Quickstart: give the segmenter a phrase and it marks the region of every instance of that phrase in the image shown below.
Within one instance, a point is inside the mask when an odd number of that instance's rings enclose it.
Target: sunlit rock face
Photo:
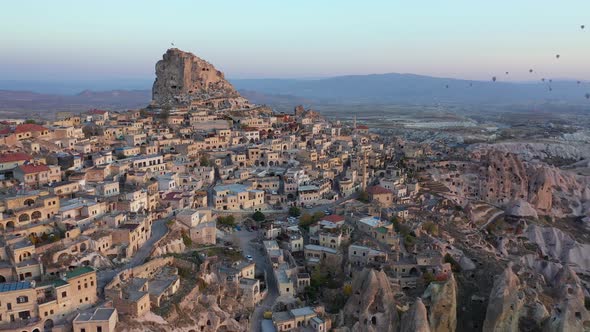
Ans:
[[[161,107],[177,107],[190,106],[199,108],[219,110],[224,109],[237,109],[247,107],[248,103],[225,78],[223,73],[216,69],[213,65],[191,53],[173,48],[164,53],[162,60],[156,62],[156,79],[153,84],[152,93],[153,105]]]

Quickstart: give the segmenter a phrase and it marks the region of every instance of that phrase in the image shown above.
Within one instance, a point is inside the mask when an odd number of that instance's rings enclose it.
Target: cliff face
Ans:
[[[414,304],[410,308],[403,316],[401,323],[401,328],[400,332],[432,332],[429,325],[426,307],[419,297]]]
[[[163,59],[156,63],[156,79],[153,85],[152,92],[153,103],[157,106],[164,107],[191,106],[209,109],[233,109],[245,107],[248,103],[225,78],[223,73],[216,69],[213,65],[191,53],[172,48],[163,55]]]
[[[457,324],[457,284],[453,275],[451,274],[450,278],[443,283],[437,282],[431,282],[422,297],[424,300],[429,302],[428,320],[430,329],[433,332],[454,332]]]
[[[360,273],[356,274],[352,284],[353,288],[353,293],[345,305],[344,310],[345,324],[352,327],[351,331],[384,332],[393,332],[398,330],[399,320],[395,304],[394,294],[391,288],[386,274],[382,271],[377,271],[373,269],[365,269]]]
[[[517,275],[512,271],[512,267],[508,266],[502,274],[496,278],[490,296],[486,316],[483,327],[483,332],[502,331],[517,331],[524,304],[524,295],[521,289],[521,283]]]
[[[590,312],[585,308],[584,301],[584,290],[581,285],[580,279],[570,267],[564,267],[557,275],[553,283],[560,297],[557,304],[553,309],[550,317],[545,326],[545,331],[587,331],[590,327]]]
[[[590,213],[590,177],[579,175],[574,172],[552,166],[540,161],[526,161],[516,153],[501,151],[496,149],[495,145],[483,145],[475,148],[470,155],[472,163],[465,163],[456,170],[432,170],[433,179],[443,182],[451,192],[471,197],[475,200],[480,200],[496,206],[512,208],[516,202],[527,202],[537,212],[532,214],[547,215],[559,218],[567,216],[582,216]]]

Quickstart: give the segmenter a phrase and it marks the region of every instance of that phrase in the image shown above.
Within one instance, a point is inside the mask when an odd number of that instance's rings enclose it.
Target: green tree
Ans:
[[[313,214],[312,218],[314,222],[321,220],[325,215],[325,213],[321,211],[318,211]]]
[[[423,224],[423,229],[428,233],[431,235],[436,236],[438,236],[439,232],[438,225],[431,221],[430,221]]]
[[[162,110],[158,116],[161,119],[165,121],[167,121],[167,119],[168,119],[170,115],[170,111],[168,110]]]
[[[222,217],[218,217],[217,222],[222,225],[231,227],[235,227],[236,223],[235,222],[235,217],[232,215],[228,215],[230,216]]]
[[[434,282],[435,278],[430,272],[427,272],[422,275],[425,285],[428,286],[433,280]]]
[[[291,206],[293,207],[290,207],[288,212],[289,216],[295,217],[299,217],[301,214],[301,209],[295,206]]]
[[[25,124],[36,124],[36,121],[32,119],[27,119],[25,122]]]
[[[190,247],[192,244],[192,240],[189,235],[185,232],[183,230],[182,234],[182,238],[183,242],[184,243],[186,247]]]
[[[252,215],[252,219],[253,219],[258,222],[261,222],[265,220],[265,216],[261,211],[257,211]]]
[[[314,222],[313,218],[310,214],[306,213],[305,213],[300,217],[299,222],[299,226],[305,229],[306,229]]]
[[[210,162],[206,155],[202,155],[200,158],[200,166],[202,167],[206,167],[210,166]]]
[[[410,248],[414,246],[416,241],[416,238],[410,234],[408,234],[404,236],[404,243],[406,246],[406,247]]]
[[[367,192],[365,191],[360,191],[358,195],[357,200],[362,202],[365,203],[369,203],[369,197]]]

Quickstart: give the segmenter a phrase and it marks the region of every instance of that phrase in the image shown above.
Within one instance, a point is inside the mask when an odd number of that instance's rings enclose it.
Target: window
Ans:
[[[64,290],[61,294],[62,298],[66,298],[67,296],[67,292],[65,291]]]
[[[102,327],[100,326],[97,327],[97,332],[102,332]]]
[[[27,303],[28,301],[28,297],[26,296],[20,296],[18,297],[17,298],[17,302],[18,304],[23,303]]]

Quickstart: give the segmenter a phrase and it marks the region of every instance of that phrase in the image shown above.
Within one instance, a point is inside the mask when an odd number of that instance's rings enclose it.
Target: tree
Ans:
[[[429,272],[427,272],[423,274],[423,278],[425,285],[426,286],[427,286],[433,281],[435,281],[435,277]]]
[[[321,220],[325,215],[325,213],[321,211],[318,211],[313,214],[312,218],[314,222]]]
[[[345,284],[343,287],[343,293],[346,297],[350,297],[348,296],[352,295],[353,289],[351,284]]]
[[[253,219],[258,222],[261,222],[265,220],[265,216],[261,211],[257,211],[252,215],[252,219]]]
[[[306,213],[302,215],[299,220],[299,226],[306,229],[314,222],[313,218],[310,214]]]
[[[295,217],[299,217],[301,214],[301,209],[295,206],[291,206],[293,207],[290,207],[288,212],[289,216]]]
[[[168,110],[162,110],[158,116],[161,119],[165,121],[167,121],[167,119],[168,119],[170,115],[170,111]]]
[[[32,119],[28,119],[23,123],[28,124],[36,124],[36,121]]]
[[[200,166],[202,167],[206,167],[210,166],[210,162],[206,155],[202,155],[200,158]]]
[[[236,223],[235,222],[235,217],[232,215],[228,215],[230,216],[222,217],[223,216],[218,217],[217,222],[222,225],[231,227],[235,227]]]
[[[369,203],[369,197],[367,192],[365,191],[360,191],[358,195],[357,200],[362,202],[365,203]]]
[[[431,235],[436,236],[438,236],[439,232],[438,225],[431,221],[424,223],[423,228],[425,231]]]
[[[182,238],[183,242],[184,243],[186,247],[190,247],[192,244],[192,240],[189,235],[185,232],[183,230],[182,234]]]

